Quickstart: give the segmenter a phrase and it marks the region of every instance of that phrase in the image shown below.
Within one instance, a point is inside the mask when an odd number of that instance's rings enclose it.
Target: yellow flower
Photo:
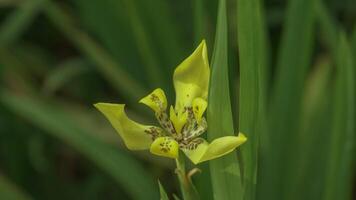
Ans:
[[[207,99],[208,95],[209,80],[210,72],[205,41],[203,40],[196,50],[176,68],[173,76],[173,80],[176,93],[176,99],[175,106],[170,106],[168,117],[167,110],[167,100],[164,92],[160,87],[139,101],[152,109],[161,127],[152,126],[139,124],[128,118],[124,110],[125,104],[98,103],[94,106],[103,113],[122,138],[127,147],[132,150],[139,150],[150,149],[150,153],[171,158],[177,158],[179,153],[180,148],[192,162],[196,164],[222,156],[232,151],[237,147],[246,141],[246,137],[241,133],[237,136],[228,136],[215,139],[209,144],[204,138],[198,137],[207,130],[207,121],[203,115],[208,105]]]

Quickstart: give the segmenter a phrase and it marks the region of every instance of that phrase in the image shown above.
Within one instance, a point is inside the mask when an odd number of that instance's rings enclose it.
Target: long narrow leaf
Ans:
[[[31,197],[22,191],[15,185],[6,178],[0,174],[0,199],[9,200],[28,200],[32,199]]]
[[[204,1],[202,0],[193,0],[192,2],[194,10],[194,33],[195,43],[198,44],[204,37],[205,21],[204,18]]]
[[[75,78],[79,75],[86,73],[93,69],[94,68],[88,67],[88,62],[84,62],[86,61],[82,59],[72,59],[61,64],[50,73],[49,74],[46,79],[44,83],[43,89],[46,94],[52,94],[56,91]]]
[[[299,163],[295,166],[296,180],[295,182],[297,194],[295,199],[320,199],[324,188],[323,183],[325,179],[325,168],[327,159],[328,144],[330,140],[331,120],[332,113],[331,104],[332,95],[330,91],[330,86],[332,83],[332,70],[330,60],[326,58],[322,58],[316,65],[315,68],[309,76],[306,82],[306,88],[304,93],[301,126],[302,131],[298,139],[303,142],[303,153],[294,159]]]
[[[237,0],[238,11],[238,40],[240,64],[240,81],[239,114],[239,128],[241,132],[245,133],[248,138],[248,142],[241,147],[242,156],[244,167],[244,199],[255,199],[257,172],[257,154],[259,139],[258,127],[260,125],[260,114],[262,103],[262,93],[266,92],[261,90],[266,88],[262,84],[262,80],[259,78],[265,75],[261,73],[265,70],[265,57],[263,35],[264,34],[261,16],[261,8],[259,0]]]
[[[146,73],[154,87],[157,87],[161,85],[166,85],[163,83],[168,83],[167,76],[163,76],[162,71],[159,67],[159,63],[156,56],[154,55],[154,51],[151,44],[153,42],[148,39],[147,32],[145,32],[144,27],[140,18],[135,1],[129,0],[123,0],[124,5],[130,14],[131,15],[127,16],[131,26],[132,32],[134,35],[138,50],[145,63],[146,68],[145,69]]]
[[[160,200],[169,200],[168,196],[164,188],[160,182],[159,180],[158,182],[160,193]]]
[[[0,28],[0,45],[6,45],[10,44],[20,37],[21,35],[32,22],[32,21],[39,12],[43,6],[43,2],[47,0],[29,0],[31,1],[26,1],[24,2],[8,16],[7,17],[1,25]]]
[[[186,46],[182,37],[184,30],[178,25],[178,21],[174,16],[174,11],[177,7],[170,7],[172,2],[164,0],[153,0],[151,1],[136,1],[140,6],[140,10],[144,15],[146,19],[145,23],[150,24],[145,28],[150,30],[152,33],[155,45],[159,47],[159,52],[157,52],[160,61],[166,60],[168,65],[164,65],[164,70],[168,68],[167,72],[170,73],[176,65],[179,60],[184,56],[185,48],[191,46]],[[161,12],[157,12],[158,9]]]
[[[338,44],[338,37],[339,33],[338,29],[338,25],[335,20],[331,17],[330,12],[329,14],[325,5],[324,5],[322,0],[316,0],[316,4],[315,8],[316,12],[316,18],[320,27],[322,31],[322,34],[325,38],[326,42],[330,49],[333,53],[333,55],[336,55],[336,51]]]
[[[218,18],[216,30],[215,42],[212,61],[212,70],[209,93],[208,120],[208,138],[211,140],[221,136],[232,135],[234,134],[229,88],[228,72],[227,45],[227,29],[226,6],[225,0],[220,0],[219,3],[218,14]],[[237,200],[242,199],[242,189],[239,164],[235,153],[231,153],[216,160],[210,161],[210,167],[214,199],[219,200]]]
[[[264,199],[290,199],[293,195],[297,198],[296,194],[292,192],[296,189],[294,185],[295,174],[294,171],[295,159],[299,152],[297,148],[301,148],[298,144],[297,138],[299,129],[301,100],[305,76],[309,65],[312,52],[312,42],[314,27],[314,0],[290,0],[288,4],[286,20],[279,51],[276,75],[276,79],[273,90],[271,100],[271,106],[268,111],[269,115],[268,139],[260,144],[266,146],[264,156],[266,157],[261,165],[259,198]]]
[[[355,119],[355,72],[352,57],[351,50],[344,34],[342,34],[339,41],[337,58],[337,68],[335,84],[333,95],[333,126],[331,132],[331,138],[328,151],[329,159],[327,165],[324,195],[323,199],[328,200],[337,199],[344,200],[351,199],[352,177],[353,170],[352,165],[355,141],[354,133],[355,129],[354,125]]]
[[[16,96],[10,92],[4,91],[0,95],[0,102],[16,114],[23,117],[28,121],[38,127],[46,130],[46,132],[72,146],[91,160],[113,177],[122,188],[124,188],[133,199],[143,200],[148,199],[158,199],[158,193],[156,185],[153,179],[140,164],[128,155],[119,150],[102,142],[92,135],[85,132],[86,131],[78,126],[71,120],[71,116],[38,99],[30,97]]]
[[[91,39],[88,35],[76,28],[73,24],[73,20],[60,9],[56,4],[51,2],[47,2],[45,12],[52,23],[58,27],[83,53],[96,64],[98,71],[102,73],[112,84],[117,90],[126,94],[128,99],[134,102],[140,97],[144,95],[144,90],[141,85],[126,72],[118,63],[113,60],[107,52]]]

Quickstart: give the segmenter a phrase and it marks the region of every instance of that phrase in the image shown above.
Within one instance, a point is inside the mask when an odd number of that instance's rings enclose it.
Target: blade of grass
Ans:
[[[158,181],[160,193],[160,200],[169,200],[168,196],[165,190],[161,184],[160,181]]]
[[[209,140],[228,135],[234,135],[234,131],[229,90],[228,68],[227,49],[228,49],[227,42],[227,27],[226,4],[225,0],[220,0],[218,8],[218,17],[216,29],[215,43],[212,60],[212,70],[210,82],[209,97],[209,103],[207,112],[208,124],[208,138]],[[235,153],[231,153],[227,155],[215,160],[210,161],[210,169],[214,199],[218,200],[222,199],[227,200],[238,200],[242,199],[242,186],[240,173],[240,169],[237,157]]]
[[[137,161],[118,149],[103,142],[92,135],[97,133],[86,133],[87,129],[83,129],[71,120],[71,116],[60,110],[56,107],[48,104],[37,98],[32,97],[15,95],[8,91],[5,90],[0,93],[0,102],[14,113],[25,118],[30,123],[42,129],[46,130],[46,133],[50,134],[55,137],[74,147],[81,153],[91,160],[113,177],[120,186],[125,189],[132,198],[141,200],[150,199],[158,199],[158,194],[157,188],[153,178]]]
[[[56,67],[46,78],[43,87],[44,92],[47,94],[52,94],[54,93],[64,85],[66,84],[75,78],[79,75],[89,72],[94,69],[92,67],[88,67],[88,63],[85,60],[78,58],[74,59],[72,59],[65,62]]]
[[[331,111],[331,98],[330,87],[332,74],[331,61],[326,57],[322,57],[317,63],[314,69],[307,79],[303,100],[302,115],[302,121],[301,123],[302,129],[299,140],[303,145],[303,153],[296,157],[297,162],[296,169],[296,186],[294,189],[294,194],[298,193],[298,199],[319,199],[323,190],[323,183],[325,179],[325,172],[326,160],[328,148],[327,143],[328,145],[330,139],[331,119],[332,114]]]
[[[209,163],[201,163],[199,167],[202,173],[199,174],[193,177],[193,182],[195,185],[200,197],[200,199],[205,200],[211,200],[213,199],[213,195],[212,188],[210,172],[209,167]]]
[[[353,63],[355,66],[356,69],[356,24],[355,26],[352,33],[351,40],[351,45],[352,53],[354,60],[353,58]]]
[[[171,2],[164,0],[154,0],[152,1],[138,1],[141,9],[139,11],[145,14],[146,19],[145,23],[149,23],[151,25],[146,29],[149,29],[154,37],[154,41],[161,51],[159,50],[160,60],[167,60],[167,67],[169,70],[166,72],[170,74],[176,65],[184,55],[185,47],[189,47],[191,46],[186,46],[182,37],[184,29],[177,25],[178,20],[173,17],[172,7],[170,7]],[[177,9],[174,6],[173,9]],[[158,9],[161,12],[157,12]]]
[[[98,70],[112,85],[116,89],[120,92],[124,93],[126,98],[127,98],[133,102],[136,102],[138,98],[144,95],[144,88],[134,79],[125,71],[124,71],[120,65],[111,58],[109,54],[96,43],[85,33],[76,28],[73,24],[73,20],[60,9],[55,3],[51,2],[47,2],[45,8],[45,12],[47,16],[53,24],[59,28],[67,37],[70,40],[75,44],[80,51],[95,63]]]
[[[354,125],[355,119],[355,72],[352,57],[351,50],[345,35],[341,34],[337,51],[336,70],[337,70],[334,90],[333,95],[333,123],[331,131],[331,138],[329,146],[325,185],[324,190],[323,199],[327,200],[338,199],[351,199],[352,177],[353,170],[352,165],[355,141],[354,133],[355,129]]]
[[[159,63],[156,56],[154,54],[155,51],[153,49],[148,38],[147,33],[144,29],[144,25],[141,20],[136,6],[135,1],[129,0],[123,0],[124,5],[130,15],[127,16],[130,23],[133,35],[134,34],[137,47],[138,50],[145,63],[146,68],[145,70],[150,80],[150,83],[153,84],[153,87],[158,87],[164,85],[169,82],[167,76],[163,76],[162,71],[159,67]]]
[[[353,30],[351,41],[352,53],[354,60],[353,58],[354,69],[356,72],[356,24]],[[356,152],[354,155],[354,169],[356,166]],[[356,93],[356,80],[355,82],[355,95]],[[353,137],[356,137],[356,133],[355,131],[355,136]],[[355,112],[356,114],[356,110],[355,108]],[[356,73],[355,71],[354,73]],[[355,146],[354,148],[356,148]]]
[[[13,200],[28,200],[32,199],[29,195],[25,193],[21,190],[9,180],[2,175],[0,173],[0,199]]]
[[[334,55],[338,54],[335,52],[337,48],[338,44],[338,34],[339,36],[338,26],[337,22],[331,17],[322,1],[323,0],[316,0],[316,4],[315,8],[316,12],[316,19],[318,23],[319,24],[326,42],[329,47],[330,50],[333,51],[333,55]]]
[[[269,140],[264,142],[269,142],[268,146],[265,150],[268,157],[262,165],[261,170],[259,198],[264,199],[289,199],[291,194],[290,190],[293,190],[294,168],[295,161],[293,159],[299,151],[296,138],[299,130],[301,100],[305,76],[309,65],[312,52],[312,41],[314,29],[314,8],[315,4],[314,0],[290,0],[288,4],[286,20],[278,56],[276,78],[271,99],[271,104],[268,111],[270,114],[268,125]]]
[[[238,21],[237,25],[238,35],[238,43],[240,63],[240,79],[239,112],[239,131],[245,133],[249,141],[241,147],[241,151],[243,164],[244,180],[244,199],[255,199],[256,186],[257,182],[257,158],[259,139],[258,126],[261,126],[260,115],[263,111],[261,110],[263,105],[262,96],[265,92],[265,87],[261,78],[266,74],[262,74],[265,70],[265,46],[263,25],[262,22],[260,0],[237,0],[237,17]]]
[[[30,25],[35,17],[39,12],[42,8],[43,4],[45,0],[28,0],[30,1],[25,1],[22,3],[20,5],[16,10],[9,14],[1,25],[0,28],[0,46],[3,46],[8,45],[12,43],[17,40]]]
[[[192,1],[194,12],[194,40],[196,45],[200,43],[201,40],[205,38],[204,33],[205,28],[204,5],[204,1],[202,0],[194,0]]]
[[[135,79],[143,85],[148,85],[148,79],[142,72],[144,70],[144,65],[135,44],[135,38],[130,28],[130,23],[127,19],[128,14],[121,1],[106,0],[86,2],[88,0],[72,0],[76,13],[73,13],[75,19],[79,18],[81,22],[77,25],[82,25],[84,30],[88,31],[92,37],[96,39],[107,51],[111,55],[113,60],[119,63],[121,67]]]

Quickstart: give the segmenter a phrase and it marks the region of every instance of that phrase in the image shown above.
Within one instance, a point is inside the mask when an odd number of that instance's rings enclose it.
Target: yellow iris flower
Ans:
[[[141,150],[150,149],[150,152],[156,155],[172,158],[178,158],[179,154],[179,148],[195,164],[222,156],[232,151],[237,147],[246,141],[247,138],[241,133],[237,136],[227,136],[215,139],[209,144],[204,138],[198,137],[207,130],[207,121],[203,115],[209,102],[207,102],[210,72],[207,53],[207,48],[204,39],[196,50],[177,67],[174,72],[173,79],[174,86],[176,93],[176,99],[175,106],[170,106],[168,116],[167,111],[167,100],[164,92],[160,87],[139,101],[152,109],[161,127],[140,124],[128,118],[124,110],[125,104],[98,103],[94,106],[104,114],[122,138],[127,147],[131,150]]]

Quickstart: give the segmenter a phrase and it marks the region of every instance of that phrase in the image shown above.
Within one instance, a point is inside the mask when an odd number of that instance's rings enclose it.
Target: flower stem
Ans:
[[[191,181],[188,177],[186,173],[185,162],[185,157],[181,154],[176,160],[176,173],[178,177],[179,183],[180,181],[180,186],[182,194],[184,200],[198,200],[199,198],[198,192],[196,191],[195,187]]]

